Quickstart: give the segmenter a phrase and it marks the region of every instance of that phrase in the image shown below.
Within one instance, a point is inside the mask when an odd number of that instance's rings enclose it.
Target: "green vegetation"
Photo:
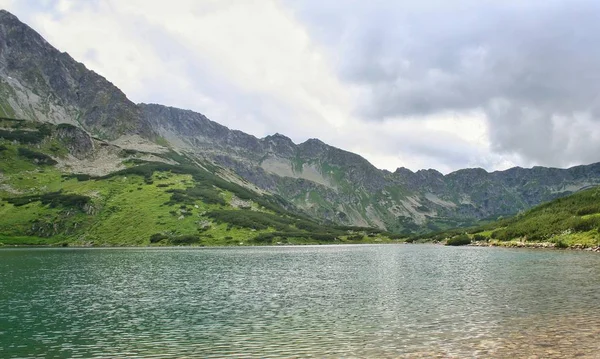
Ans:
[[[451,246],[458,246],[467,245],[471,243],[471,240],[468,235],[464,234],[449,239],[447,240],[446,245]]]
[[[32,161],[37,164],[46,165],[55,165],[58,163],[48,155],[25,148],[20,147],[18,150],[18,155],[28,159]]]
[[[90,202],[90,197],[74,194],[63,194],[60,192],[52,192],[39,195],[35,195],[15,197],[5,198],[5,201],[12,204],[16,207],[23,206],[35,202],[41,202],[42,205],[47,205],[51,208],[61,207],[66,208],[73,208],[83,210],[85,206]]]
[[[487,242],[494,245],[501,245],[510,246],[514,245],[525,246],[529,244],[534,246],[539,243],[552,243],[555,248],[578,247],[594,247],[600,245],[600,187],[586,190],[543,204],[516,216],[469,228],[456,229],[419,236],[415,239],[429,241],[447,241],[447,244],[464,241],[465,237],[474,242]]]
[[[258,193],[236,183],[227,181],[215,174],[219,169],[213,165],[203,163],[201,168],[187,156],[173,152],[165,154],[170,159],[177,159],[178,165],[143,161],[138,158],[121,158],[127,168],[102,176],[66,173],[56,167],[56,159],[69,152],[55,137],[56,128],[23,121],[1,120],[0,127],[10,136],[0,138],[0,245],[144,245],[161,246],[184,245],[206,246],[217,245],[240,245],[392,242],[401,238],[378,230],[367,228],[327,226],[309,218],[279,196]],[[137,156],[134,152],[128,153],[122,152],[126,156]]]
[[[14,129],[9,130],[5,129],[0,129],[0,138],[9,141],[15,141],[26,144],[36,144],[42,142],[45,138],[51,134],[51,127],[48,125],[39,125],[36,130],[26,129],[28,130]],[[14,123],[13,128],[18,128],[20,123],[19,121],[15,120]]]
[[[184,189],[186,190],[176,189],[170,189],[165,192],[172,193],[171,198],[168,204],[175,204],[179,203],[193,205],[198,200],[208,204],[227,205],[217,188],[207,186],[197,185],[197,186]]]

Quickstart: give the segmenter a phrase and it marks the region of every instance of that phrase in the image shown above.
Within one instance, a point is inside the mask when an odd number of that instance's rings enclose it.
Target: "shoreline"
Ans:
[[[478,247],[493,247],[514,248],[537,249],[567,250],[572,250],[593,252],[600,253],[600,245],[596,246],[587,246],[580,244],[569,245],[566,247],[556,247],[555,243],[551,242],[530,242],[510,241],[505,242],[473,242],[467,245],[469,246]]]
[[[11,248],[21,248],[72,249],[117,249],[121,248],[126,249],[132,248],[147,249],[187,249],[192,248],[196,249],[207,248],[240,248],[251,247],[255,248],[264,247],[295,247],[318,246],[337,246],[380,245],[398,245],[411,244],[406,242],[367,242],[365,243],[316,243],[294,244],[255,244],[233,245],[190,245],[168,246],[136,245],[53,245],[32,245],[0,244],[0,250]],[[423,243],[427,245],[431,243]]]
[[[257,245],[222,245],[180,246],[159,246],[137,245],[70,245],[66,246],[62,245],[0,245],[0,250],[5,249],[22,249],[26,248],[35,249],[199,249],[222,248],[264,247],[294,247],[317,246],[343,246],[348,245],[352,246],[361,245],[439,245],[446,246],[444,242],[425,242],[421,243],[401,242],[389,242],[387,243],[317,243],[295,244],[279,244]],[[587,247],[581,244],[577,244],[566,247],[556,247],[554,242],[526,242],[511,241],[507,242],[474,242],[462,246],[471,247],[489,247],[506,248],[529,249],[563,250],[576,251],[580,251],[600,253],[600,245],[597,246]]]

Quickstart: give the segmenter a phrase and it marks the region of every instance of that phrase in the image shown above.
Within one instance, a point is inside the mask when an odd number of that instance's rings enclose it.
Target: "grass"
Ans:
[[[8,236],[0,235],[0,247],[5,246],[38,246],[57,245],[61,245],[65,243],[63,239],[59,237],[50,238],[44,238],[32,236]]]
[[[595,247],[600,245],[600,186],[579,192],[566,197],[551,201],[533,208],[526,212],[516,216],[469,228],[454,229],[417,237],[418,240],[442,241],[446,240],[450,241],[466,235],[469,239],[486,242],[493,245],[512,246],[541,243],[551,244],[558,248],[571,247]]]
[[[55,127],[42,128],[32,123],[0,119],[0,128],[9,128],[12,136],[15,128],[44,136],[37,143],[26,136],[0,140],[0,243],[7,245],[98,245],[124,246],[147,245],[161,246],[166,245],[238,245],[348,243],[376,243],[397,241],[385,233],[367,228],[358,228],[325,226],[298,212],[280,197],[260,194],[214,175],[218,169],[208,165],[203,169],[195,165],[187,156],[171,152],[166,156],[181,162],[177,166],[154,162],[130,161],[125,169],[100,177],[65,173],[55,167],[55,158],[64,157],[69,151],[54,137]],[[241,199],[248,204],[242,208],[232,206],[232,201]]]

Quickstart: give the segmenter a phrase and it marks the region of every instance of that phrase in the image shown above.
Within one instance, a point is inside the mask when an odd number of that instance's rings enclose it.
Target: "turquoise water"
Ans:
[[[597,338],[600,333],[600,255],[586,252],[412,245],[366,245],[183,249],[0,249],[0,358],[163,358],[258,357],[262,358],[307,357],[504,357],[597,357]]]

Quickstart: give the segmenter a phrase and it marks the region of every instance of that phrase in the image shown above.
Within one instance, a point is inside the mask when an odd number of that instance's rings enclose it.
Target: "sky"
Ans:
[[[0,0],[0,7],[12,12],[55,46],[118,86],[134,102],[156,103],[194,110],[221,124],[260,137],[280,132],[298,143],[316,137],[329,144],[362,155],[377,167],[394,171],[398,166],[415,170],[433,168],[445,173],[467,167],[482,167],[490,171],[516,167],[546,166],[561,167],[600,162],[600,2],[593,0],[402,0],[160,0]]]

